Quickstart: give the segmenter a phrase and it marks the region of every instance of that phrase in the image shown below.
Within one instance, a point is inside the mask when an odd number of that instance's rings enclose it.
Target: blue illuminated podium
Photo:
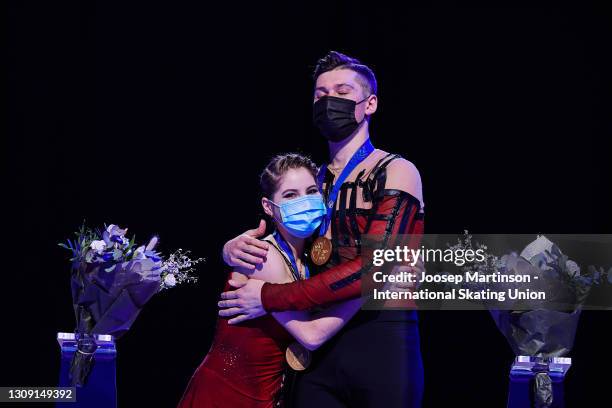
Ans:
[[[117,408],[116,377],[116,351],[114,338],[110,335],[93,335],[97,347],[93,355],[93,364],[85,385],[76,387],[76,403],[57,403],[56,408]],[[69,375],[72,359],[75,353],[80,353],[77,349],[77,340],[74,333],[65,333],[59,332],[57,338],[61,352],[61,364],[59,376],[59,386],[65,387],[72,386]]]
[[[564,378],[571,365],[571,358],[565,357],[552,357],[548,358],[527,356],[517,356],[511,368],[510,375],[510,383],[508,401],[508,408],[564,408]]]

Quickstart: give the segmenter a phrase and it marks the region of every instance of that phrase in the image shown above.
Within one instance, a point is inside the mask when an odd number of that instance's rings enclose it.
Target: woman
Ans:
[[[220,407],[248,407],[267,408],[281,405],[280,392],[286,365],[285,358],[287,347],[296,340],[307,350],[314,350],[335,334],[361,307],[361,298],[337,304],[319,313],[296,311],[274,313],[237,325],[229,325],[226,319],[220,318],[217,324],[215,338],[209,352],[193,376],[179,404],[179,408]],[[260,183],[263,195],[261,202],[265,213],[272,218],[276,231],[265,238],[274,249],[269,251],[265,262],[256,270],[237,270],[229,276],[224,289],[229,289],[229,279],[239,280],[248,277],[275,283],[282,283],[308,278],[308,269],[304,262],[304,241],[317,229],[325,215],[326,208],[316,182],[317,169],[310,159],[297,154],[286,154],[275,157],[266,167],[260,177]]]

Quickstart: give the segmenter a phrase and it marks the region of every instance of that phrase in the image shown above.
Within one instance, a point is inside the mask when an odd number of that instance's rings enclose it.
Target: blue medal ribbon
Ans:
[[[321,224],[319,235],[324,236],[331,223],[332,218],[335,207],[335,203],[341,187],[345,180],[358,165],[368,156],[374,151],[374,147],[369,138],[368,138],[353,155],[334,184],[326,200],[326,205],[328,209],[326,216]],[[321,166],[321,168],[317,176],[318,188],[322,191],[323,182],[324,182],[327,169],[327,165]]]
[[[274,237],[281,249],[287,256],[292,265],[293,269],[294,276],[296,280],[301,280],[300,273],[295,259],[292,251],[289,245],[282,235],[276,229],[273,234]],[[308,267],[304,262],[305,272],[305,279],[309,278],[309,272]]]

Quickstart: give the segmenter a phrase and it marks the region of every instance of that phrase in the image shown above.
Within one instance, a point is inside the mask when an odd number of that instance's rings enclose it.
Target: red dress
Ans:
[[[280,390],[285,366],[285,351],[288,345],[294,341],[292,337],[270,314],[235,325],[229,325],[226,318],[218,318],[214,341],[207,355],[192,377],[178,406],[180,408],[211,408],[216,407],[247,408],[270,408],[274,406]],[[224,291],[230,290],[230,285],[226,283]]]

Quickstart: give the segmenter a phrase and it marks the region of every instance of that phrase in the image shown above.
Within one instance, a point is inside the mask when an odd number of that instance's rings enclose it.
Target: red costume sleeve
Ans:
[[[361,296],[361,276],[372,267],[370,262],[366,265],[362,265],[363,257],[358,256],[353,259],[334,266],[308,279],[282,284],[265,283],[262,289],[262,304],[266,311],[271,312],[294,310],[306,310],[316,306],[320,306]],[[420,203],[418,199],[403,190],[382,190],[382,196],[376,199],[364,233],[376,238],[376,246],[383,248],[398,245],[408,245],[412,247],[419,244],[424,226],[423,215],[420,211]],[[403,238],[409,237],[411,242],[398,242],[397,234],[407,234]]]

